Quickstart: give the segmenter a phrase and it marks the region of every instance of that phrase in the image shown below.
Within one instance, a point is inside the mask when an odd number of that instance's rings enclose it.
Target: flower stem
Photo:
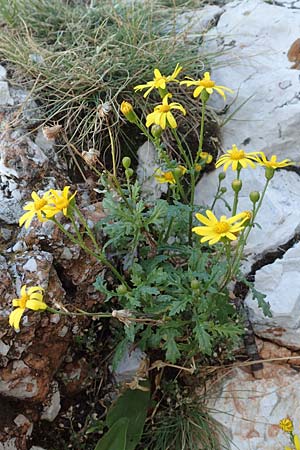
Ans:
[[[201,116],[200,130],[199,141],[198,152],[196,156],[195,163],[196,163],[199,157],[199,155],[202,151],[203,150],[204,132],[205,114],[206,108],[206,101],[202,101]]]

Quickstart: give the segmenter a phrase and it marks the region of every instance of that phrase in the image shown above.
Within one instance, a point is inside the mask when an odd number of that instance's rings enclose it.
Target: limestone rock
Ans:
[[[232,144],[249,151],[263,150],[267,154],[278,154],[280,159],[288,157],[299,162],[298,142],[299,138],[298,133],[300,116],[299,71],[291,69],[292,65],[287,56],[288,51],[295,40],[299,38],[299,31],[300,13],[299,9],[288,9],[281,6],[260,0],[239,0],[227,4],[224,12],[221,16],[216,27],[209,31],[205,38],[204,47],[207,53],[217,52],[221,55],[217,58],[218,66],[212,69],[212,76],[218,85],[223,85],[235,89],[235,97],[228,96],[227,102],[231,105],[227,113],[227,117],[236,111],[236,113],[223,129],[223,140],[225,149],[231,148]],[[218,95],[214,95],[210,101],[212,105],[220,109],[224,108],[224,102]],[[288,1],[278,2],[285,5]],[[268,17],[268,26],[265,25]],[[242,105],[241,109],[237,110]]]
[[[187,34],[187,39],[189,40],[197,38],[202,34],[214,26],[217,22],[220,16],[225,10],[219,6],[215,5],[207,5],[198,10],[188,11],[181,14],[177,17],[176,22],[176,32],[182,32],[183,29]]]
[[[58,384],[55,380],[51,384],[50,392],[49,393],[46,400],[43,405],[43,411],[42,409],[41,419],[46,421],[53,422],[57,416],[61,408],[60,398],[60,394]]]
[[[256,379],[249,373],[240,369],[231,370],[219,383],[214,383],[214,388],[206,393],[213,417],[221,423],[232,440],[231,449],[248,450],[281,450],[289,444],[289,437],[279,429],[278,423],[283,417],[290,416],[296,425],[300,423],[300,374],[296,371],[282,365],[264,363],[264,379]]]
[[[245,302],[248,307],[250,319],[256,334],[292,349],[300,349],[300,275],[299,271],[300,255],[300,243],[296,243],[294,247],[288,250],[284,255],[282,259],[278,259],[272,264],[266,265],[257,271],[255,277],[255,288],[266,295],[265,300],[269,302],[272,314],[271,318],[265,317],[250,293],[246,298]]]
[[[300,177],[295,173],[281,170],[275,172],[274,176],[269,185],[261,208],[257,216],[256,222],[261,226],[261,229],[256,227],[251,231],[245,251],[245,255],[248,261],[245,271],[249,270],[251,263],[260,258],[264,253],[275,250],[281,245],[288,242],[295,235],[299,228],[300,224],[299,195],[300,189]],[[240,192],[240,202],[238,208],[238,212],[252,209],[252,204],[249,199],[249,193],[254,190],[261,192],[265,183],[264,168],[258,167],[255,169],[244,169],[241,174],[241,178],[243,182],[243,186]],[[218,181],[218,175],[222,170],[221,168],[203,176],[196,188],[195,200],[197,205],[207,205],[208,207],[212,204],[217,187]],[[231,181],[236,178],[236,173],[229,168],[226,173],[226,177],[222,184],[228,189],[224,197],[232,207],[233,199],[233,191],[231,187]],[[217,216],[224,214],[228,216],[230,213],[222,201],[218,201],[214,209]]]

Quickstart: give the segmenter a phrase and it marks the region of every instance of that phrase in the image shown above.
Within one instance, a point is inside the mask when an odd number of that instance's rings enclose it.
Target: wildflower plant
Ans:
[[[101,262],[107,268],[96,280],[93,286],[105,296],[105,305],[101,311],[89,313],[81,310],[60,313],[67,314],[85,314],[119,321],[122,326],[113,329],[116,341],[114,364],[119,360],[128,344],[134,344],[155,356],[158,351],[165,365],[192,373],[197,369],[197,365],[221,351],[230,359],[232,348],[243,333],[243,324],[231,299],[228,286],[240,276],[239,269],[248,237],[255,224],[268,186],[277,170],[292,164],[290,160],[278,161],[274,155],[269,161],[262,151],[246,152],[235,145],[216,161],[216,168],[223,168],[219,175],[212,207],[206,210],[195,203],[195,187],[207,164],[212,164],[212,155],[203,145],[206,105],[211,95],[217,94],[225,97],[225,92],[233,92],[230,88],[216,85],[207,71],[199,81],[188,79],[181,81],[182,86],[197,86],[192,95],[199,98],[200,107],[198,148],[191,150],[181,136],[177,118],[188,113],[179,102],[173,101],[171,89],[183,68],[178,64],[171,75],[165,76],[156,68],[153,80],[135,87],[136,92],[146,90],[144,97],[156,92],[162,101],[146,114],[146,123],[136,113],[131,103],[123,101],[119,110],[131,124],[137,127],[156,148],[158,169],[153,170],[153,177],[157,183],[167,185],[166,198],[151,200],[144,198],[129,157],[123,157],[124,179],[119,180],[115,170],[98,173],[106,216],[92,230],[76,203],[76,193],[67,185],[61,190],[51,190],[40,196],[32,193],[32,200],[24,208],[25,212],[19,223],[27,228],[34,217],[43,222],[50,220],[74,243]],[[240,210],[239,203],[244,170],[254,170],[258,166],[265,166],[265,185],[262,192],[253,191],[249,194],[249,210]],[[10,322],[17,329],[25,308],[35,309],[42,293],[37,290],[28,291],[29,300],[14,300],[14,305],[21,309],[12,311]],[[232,183],[233,201],[231,206],[226,199],[226,190],[222,185],[227,170],[232,170],[237,176]],[[176,141],[178,158],[171,157],[162,141],[162,134],[171,133]],[[229,216],[217,217],[212,209],[221,198],[230,210]],[[270,311],[260,294],[253,289],[253,293],[266,314]],[[54,310],[50,307],[39,303],[40,309]],[[115,145],[111,134],[111,148]],[[97,239],[101,234],[101,244]]]

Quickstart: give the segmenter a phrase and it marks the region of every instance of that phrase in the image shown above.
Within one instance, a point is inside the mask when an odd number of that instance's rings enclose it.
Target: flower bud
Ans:
[[[272,179],[274,175],[274,170],[275,172],[274,168],[270,167],[266,167],[265,170],[265,177],[267,180],[271,180]]]
[[[190,285],[193,290],[195,290],[199,288],[200,284],[199,280],[195,279],[192,279]]]
[[[153,124],[151,128],[151,134],[152,134],[154,138],[160,138],[161,135],[163,130],[160,125],[154,124]]]
[[[218,176],[219,180],[220,181],[224,180],[226,178],[226,174],[224,172],[220,172]]]
[[[122,162],[123,167],[126,169],[128,169],[130,167],[131,163],[131,158],[129,157],[123,157]]]
[[[130,102],[123,101],[121,104],[120,109],[122,113],[126,118],[129,122],[133,123],[136,121],[136,117],[134,112],[132,104],[128,103]]]
[[[234,180],[233,180],[231,185],[234,192],[237,193],[241,190],[242,186],[242,181],[237,179],[236,179]]]
[[[260,198],[260,193],[257,191],[252,191],[249,196],[250,199],[254,204],[258,202]]]
[[[128,168],[125,170],[125,174],[127,178],[133,177],[132,176],[134,172],[132,168]]]
[[[127,289],[125,285],[122,284],[118,286],[116,290],[117,293],[121,295],[123,295],[127,293]]]
[[[223,194],[227,192],[227,188],[226,187],[222,187],[220,190],[221,193]]]
[[[207,152],[200,152],[199,154],[200,158],[204,160],[207,163],[205,164],[210,164],[212,162],[213,158],[213,156]]]

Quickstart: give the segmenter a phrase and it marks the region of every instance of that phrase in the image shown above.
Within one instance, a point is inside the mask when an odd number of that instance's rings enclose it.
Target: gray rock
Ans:
[[[46,402],[44,405],[43,410],[41,415],[41,419],[46,421],[53,422],[57,416],[61,408],[60,399],[60,394],[57,381],[53,381],[51,387],[50,393]]]
[[[0,106],[5,106],[10,105],[11,107],[14,103],[12,96],[11,98],[9,87],[7,82],[5,81],[0,81]],[[0,75],[1,77],[1,72]]]
[[[128,349],[117,366],[113,374],[117,383],[128,382],[132,381],[137,374],[137,373],[140,368],[143,361],[147,358],[146,354],[139,349],[140,348],[136,348],[131,351]]]
[[[273,264],[266,265],[256,272],[255,279],[255,288],[260,292],[266,295],[265,300],[269,302],[272,314],[271,318],[265,317],[262,311],[258,306],[256,301],[252,299],[251,293],[247,296],[245,301],[249,311],[249,316],[255,332],[259,336],[269,339],[279,344],[296,349],[300,349],[300,274],[299,270],[300,262],[300,243],[297,243],[294,247],[288,250],[281,259],[277,259]]]

